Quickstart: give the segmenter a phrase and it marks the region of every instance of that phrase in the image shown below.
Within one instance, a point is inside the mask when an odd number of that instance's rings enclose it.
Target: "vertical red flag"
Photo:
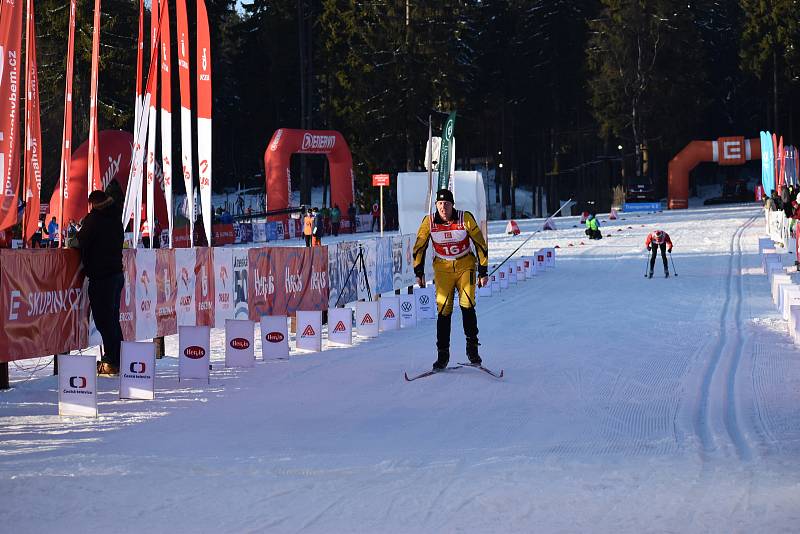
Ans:
[[[205,232],[208,244],[211,245],[211,196],[212,174],[212,93],[210,39],[208,17],[204,0],[198,0],[197,5],[197,80],[197,93],[198,97],[197,112],[198,146],[199,176],[201,199],[201,207]]]
[[[90,85],[89,126],[89,137],[87,174],[88,186],[87,191],[91,192],[98,189],[103,189],[105,184],[102,184],[102,180],[100,171],[98,141],[97,108],[97,95],[99,71],[99,52],[100,30],[101,8],[101,0],[95,0],[93,28],[92,59]]]
[[[21,37],[24,6],[22,0],[2,0],[4,5],[0,22],[0,100],[3,104],[0,108],[0,179],[2,183],[0,191],[0,231],[17,223],[18,213],[20,132],[19,105],[21,54]]]
[[[161,52],[161,125],[163,185],[166,204],[168,221],[167,221],[169,241],[169,248],[172,248],[173,213],[172,206],[172,142],[171,101],[171,56],[168,0],[162,0],[163,16],[161,22],[160,44]],[[164,220],[159,222],[163,224]]]
[[[58,223],[59,233],[65,236],[63,215],[65,202],[69,202],[68,175],[71,164],[72,116],[72,90],[74,59],[74,42],[76,7],[76,0],[70,0],[70,6],[68,44],[64,115],[64,124],[62,136],[62,142],[61,165],[59,181],[61,194],[59,198]],[[51,239],[57,238],[61,246],[65,246],[64,239],[51,235]]]
[[[25,241],[28,242],[37,229],[40,215],[41,175],[42,164],[41,157],[41,137],[37,63],[36,56],[36,42],[34,9],[33,0],[28,0],[26,42],[26,135],[26,146],[24,172],[25,194],[26,205],[23,224]]]
[[[181,138],[182,172],[186,194],[186,214],[190,224],[189,232],[190,246],[193,246],[194,220],[194,198],[192,152],[191,90],[189,64],[189,43],[188,20],[185,0],[176,0],[177,30],[179,77],[181,108]]]
[[[140,123],[143,93],[142,92],[143,49],[144,45],[143,33],[144,31],[144,5],[143,0],[139,0],[139,24],[138,31],[137,54],[137,67],[136,76],[135,99],[135,118],[134,123],[135,127],[134,134],[135,136]]]

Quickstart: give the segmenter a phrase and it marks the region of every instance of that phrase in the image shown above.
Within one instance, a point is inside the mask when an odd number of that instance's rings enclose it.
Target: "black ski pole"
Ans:
[[[644,277],[646,278],[648,275],[649,261],[649,257],[650,255],[649,250],[646,250],[645,260],[645,268]]]
[[[669,254],[670,260],[672,264],[673,271],[673,275],[677,277],[678,275],[678,274],[675,269],[674,260],[672,259],[671,252]]]

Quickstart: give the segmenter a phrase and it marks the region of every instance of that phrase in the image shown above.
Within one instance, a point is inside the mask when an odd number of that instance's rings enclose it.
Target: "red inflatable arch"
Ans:
[[[100,152],[100,170],[104,189],[112,180],[116,181],[124,194],[126,190],[131,165],[133,138],[132,134],[118,130],[105,130],[98,133],[98,144]],[[72,155],[67,185],[68,198],[64,203],[64,227],[72,219],[79,222],[88,212],[88,178],[88,141],[85,141]],[[167,226],[166,204],[163,189],[163,176],[157,163],[156,173],[159,187],[155,187],[155,216],[163,228]],[[60,185],[57,185],[51,197],[46,222],[54,215],[58,221]]]
[[[331,205],[338,205],[341,211],[346,214],[349,206],[354,200],[354,184],[351,153],[343,136],[337,131],[282,129],[275,131],[264,154],[267,211],[288,208],[291,189],[290,164],[291,155],[297,153],[326,155],[330,166]],[[285,220],[285,216],[270,217],[271,220]]]
[[[722,137],[715,141],[692,141],[685,147],[668,163],[668,209],[686,209],[688,205],[688,184],[689,172],[695,168],[698,163],[705,162],[717,162],[721,165],[741,165],[750,159],[761,159],[760,139],[746,139],[742,137]]]

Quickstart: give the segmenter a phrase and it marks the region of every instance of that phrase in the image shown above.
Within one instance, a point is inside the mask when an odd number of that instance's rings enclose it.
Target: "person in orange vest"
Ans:
[[[648,278],[652,278],[657,252],[660,248],[663,264],[665,277],[669,277],[668,261],[665,253],[671,253],[673,246],[669,235],[664,230],[655,230],[647,236],[645,244],[648,251],[652,251],[649,264],[649,274]]]
[[[303,220],[303,234],[305,241],[305,247],[312,247],[312,242],[313,228],[314,218],[312,214],[312,210],[313,209],[309,208]]]

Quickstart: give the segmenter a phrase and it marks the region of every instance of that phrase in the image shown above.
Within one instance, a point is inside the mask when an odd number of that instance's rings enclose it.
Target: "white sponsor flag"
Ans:
[[[260,320],[260,326],[262,350],[262,360],[275,359],[289,359],[287,315],[279,315],[277,316],[262,316]]]
[[[413,295],[403,294],[399,296],[400,318],[400,324],[401,328],[407,328],[416,326],[417,319],[416,318],[416,299]]]
[[[155,338],[157,333],[156,310],[157,296],[156,273],[156,250],[141,249],[136,251],[135,257],[136,267],[136,289],[135,293],[136,301],[136,339],[141,340]]]
[[[322,311],[297,311],[296,313],[297,326],[296,347],[298,349],[318,352],[322,350],[321,340],[322,320]]]
[[[119,398],[124,399],[135,399],[150,400],[154,399],[155,361],[155,344],[151,342],[137,342],[123,341],[121,346],[120,363],[120,381]]]
[[[196,323],[195,287],[196,281],[195,269],[196,263],[196,256],[195,249],[181,249],[175,249],[175,257],[177,285],[177,291],[176,312],[178,325],[194,326]]]
[[[379,305],[377,301],[358,301],[356,304],[356,315],[357,335],[364,337],[373,337],[378,336],[380,320],[379,315]]]
[[[417,286],[414,287],[414,295],[417,300],[417,319],[432,319],[436,318],[435,286],[429,285],[424,288],[421,288]]]
[[[254,352],[254,322],[249,320],[241,320],[227,319],[225,322],[226,340],[225,351],[225,363],[226,367],[253,367],[255,359]]]
[[[205,379],[210,381],[210,327],[204,326],[178,326],[179,342],[179,380],[186,379]]]
[[[400,329],[399,312],[399,297],[382,297],[379,302],[380,306],[380,330],[383,331]]]
[[[58,397],[59,401],[58,406],[60,416],[82,416],[97,417],[97,369],[95,357],[77,355],[57,355],[59,371],[58,380],[59,386]]]
[[[215,328],[223,328],[226,326],[226,320],[234,318],[234,288],[233,265],[233,249],[214,247],[213,252],[214,256],[213,260],[215,283]]]
[[[328,342],[346,345],[352,345],[352,330],[353,310],[348,307],[343,308],[330,308],[328,311]]]

